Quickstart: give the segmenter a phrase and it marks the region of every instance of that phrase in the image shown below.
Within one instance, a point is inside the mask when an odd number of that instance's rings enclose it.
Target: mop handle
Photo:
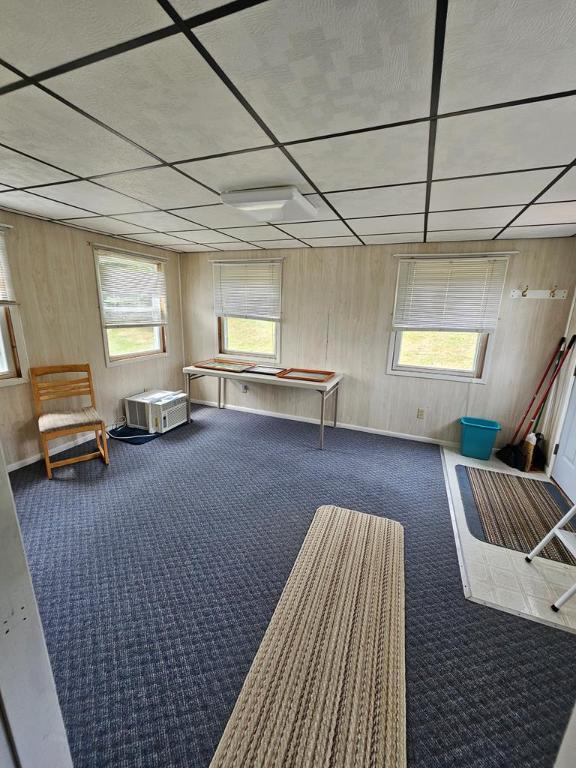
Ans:
[[[556,379],[560,373],[564,363],[576,341],[576,333],[571,338],[562,355],[556,368],[536,409],[532,418],[529,422],[521,439],[522,443],[530,432],[532,426],[536,419],[538,413],[542,407]]]
[[[532,398],[521,419],[511,440],[511,444],[514,444],[523,424],[530,412],[532,407],[543,384],[554,362],[560,353],[562,348],[566,341],[566,337],[562,337],[560,340],[546,369],[540,380]]]

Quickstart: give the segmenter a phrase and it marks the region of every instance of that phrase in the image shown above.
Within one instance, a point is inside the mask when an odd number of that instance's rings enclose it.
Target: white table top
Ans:
[[[188,374],[226,378],[280,386],[302,388],[317,391],[329,391],[335,387],[343,378],[343,374],[339,373],[335,373],[330,379],[324,382],[319,382],[282,378],[270,375],[245,372],[239,373],[209,369],[192,366],[183,367],[183,373]]]

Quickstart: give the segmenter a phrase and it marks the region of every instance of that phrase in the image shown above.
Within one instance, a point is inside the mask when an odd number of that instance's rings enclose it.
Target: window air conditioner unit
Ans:
[[[146,430],[150,433],[164,433],[179,425],[187,422],[187,395],[181,391],[150,390],[124,399],[124,406],[127,426]]]

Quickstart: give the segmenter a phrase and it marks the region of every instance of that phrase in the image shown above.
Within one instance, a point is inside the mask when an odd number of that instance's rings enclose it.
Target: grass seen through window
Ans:
[[[475,367],[477,350],[480,334],[473,332],[417,331],[403,331],[401,335],[401,345],[397,360],[398,365],[403,367],[445,369],[460,371],[474,371]]]

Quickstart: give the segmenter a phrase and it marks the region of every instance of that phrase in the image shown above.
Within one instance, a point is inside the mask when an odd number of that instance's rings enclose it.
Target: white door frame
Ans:
[[[0,740],[0,750],[9,746],[14,756],[13,761],[21,768],[73,768],[66,732],[58,700],[42,627],[24,549],[9,478],[2,449],[0,443],[0,700],[2,707],[2,722],[0,726],[4,732]]]

